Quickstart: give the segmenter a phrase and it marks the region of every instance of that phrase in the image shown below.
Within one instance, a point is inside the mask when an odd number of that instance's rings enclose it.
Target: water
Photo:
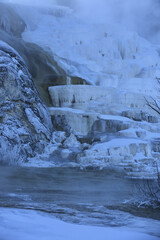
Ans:
[[[137,218],[141,223],[141,229],[143,226],[143,231],[160,237],[160,211],[157,209],[147,209],[139,207],[133,204],[133,200],[142,200],[143,195],[137,187],[143,180],[129,179],[119,174],[104,170],[103,171],[91,169],[83,171],[75,168],[32,168],[10,167],[0,167],[0,207],[28,209],[38,210],[52,214],[57,217],[68,222],[72,222],[80,224],[86,224],[100,226],[127,226],[136,227]]]
[[[23,203],[15,196],[22,196],[21,199],[23,199],[23,195],[27,195],[29,200],[27,200],[28,203],[36,203],[43,204],[41,203],[54,204],[98,204],[102,205],[107,204],[117,205],[129,198],[132,197],[135,184],[138,181],[125,178],[120,178],[120,176],[104,171],[90,170],[82,171],[78,169],[64,168],[22,168],[4,167],[0,167],[0,180],[1,184],[0,188],[1,196],[1,203],[3,198],[9,194],[8,201],[5,198],[6,204],[13,204],[15,198],[17,204]],[[27,201],[24,198],[24,203]]]

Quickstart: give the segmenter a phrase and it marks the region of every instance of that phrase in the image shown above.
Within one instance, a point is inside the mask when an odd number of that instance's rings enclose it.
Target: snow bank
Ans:
[[[153,236],[143,233],[138,232],[134,229],[126,227],[117,227],[113,228],[109,227],[99,227],[85,226],[67,223],[61,221],[53,217],[48,214],[41,213],[33,211],[23,210],[9,209],[1,208],[0,211],[1,224],[0,225],[0,238],[4,240],[14,240],[12,239],[21,240],[66,240],[86,240],[90,239],[95,240],[99,239],[100,240],[107,240],[105,239],[114,240],[122,240],[120,239],[126,240],[130,239],[131,240],[158,240],[158,237]]]

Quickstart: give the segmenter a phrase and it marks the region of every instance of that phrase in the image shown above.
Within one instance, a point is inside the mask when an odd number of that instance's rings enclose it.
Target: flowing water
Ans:
[[[4,167],[0,166],[0,207],[16,208],[41,211],[49,213],[65,221],[70,222],[100,226],[129,226],[137,228],[137,224],[141,223],[139,227],[143,231],[160,237],[160,212],[157,208],[155,209],[140,207],[133,204],[134,200],[140,203],[144,197],[138,186],[139,186],[144,182],[141,180],[129,179],[120,174],[104,170],[102,171],[94,169],[82,170],[74,168],[40,168]]]

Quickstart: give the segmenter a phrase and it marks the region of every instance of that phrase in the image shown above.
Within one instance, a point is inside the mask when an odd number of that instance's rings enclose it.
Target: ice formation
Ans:
[[[36,43],[51,52],[60,66],[64,69],[69,76],[77,76],[87,80],[90,84],[106,86],[119,87],[124,86],[135,89],[135,85],[138,85],[136,91],[137,91],[144,82],[148,91],[150,87],[149,79],[159,77],[159,55],[155,47],[136,33],[124,31],[121,26],[117,26],[105,23],[98,24],[83,21],[76,16],[75,13],[67,8],[57,7],[50,7],[50,10],[34,11],[33,17],[28,20],[26,15],[20,11],[27,23],[27,28],[22,37],[27,41]],[[37,21],[34,21],[36,17]]]
[[[36,84],[41,96],[46,92],[48,86],[52,102],[49,109],[55,130],[59,131],[59,136],[55,131],[49,146],[46,147],[48,154],[47,156],[50,160],[63,155],[63,162],[74,156],[74,161],[81,166],[96,166],[105,167],[109,165],[121,167],[127,171],[129,175],[138,176],[139,171],[146,173],[154,172],[154,164],[160,160],[160,148],[159,139],[160,133],[159,116],[150,108],[147,105],[146,99],[150,100],[150,97],[157,99],[158,91],[158,81],[160,78],[160,66],[159,47],[152,44],[135,32],[130,31],[119,25],[112,22],[93,21],[89,21],[78,14],[75,10],[65,6],[53,5],[32,7],[13,4],[11,8],[19,15],[17,25],[21,18],[23,25],[20,29],[21,40],[15,39],[15,32],[18,28],[12,28],[11,20],[6,21],[4,26],[4,16],[1,20],[1,28],[3,32],[3,39],[5,34],[14,35],[8,43],[12,45],[12,39],[16,42],[15,47],[23,56]],[[37,134],[43,133],[47,137],[48,131],[45,126],[47,123],[46,117],[43,117],[45,125],[41,121],[42,117],[36,116],[36,112],[30,107],[26,107],[25,112],[30,124],[35,130]],[[31,62],[27,54],[32,51]],[[40,88],[37,86],[38,78],[41,83]],[[26,94],[30,94],[30,90],[26,89]],[[62,140],[64,133],[66,134],[64,139]],[[44,116],[46,112],[40,113]],[[45,159],[46,154],[41,158]],[[53,146],[55,143],[57,147]]]

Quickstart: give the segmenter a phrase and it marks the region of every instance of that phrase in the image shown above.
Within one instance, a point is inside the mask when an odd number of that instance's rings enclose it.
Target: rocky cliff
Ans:
[[[53,129],[49,113],[39,96],[26,65],[23,60],[17,52],[12,48],[4,42],[0,41],[0,161],[5,164],[10,162],[11,163],[15,162],[26,161],[29,156],[32,157],[37,153],[42,152],[45,146],[50,139],[51,135]]]

